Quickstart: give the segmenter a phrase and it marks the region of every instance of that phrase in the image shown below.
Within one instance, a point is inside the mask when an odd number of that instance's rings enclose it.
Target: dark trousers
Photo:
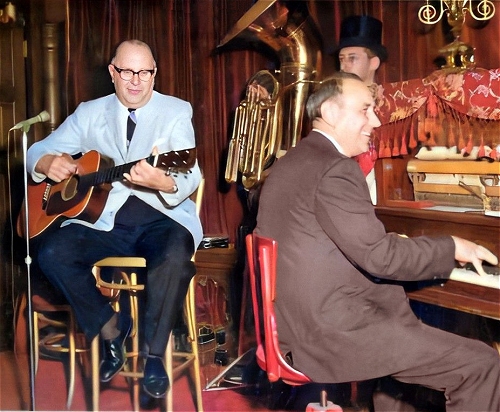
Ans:
[[[420,340],[418,347],[409,349],[421,353],[419,360],[414,366],[390,375],[395,379],[402,382],[412,384],[419,384],[437,390],[444,391],[447,411],[476,412],[500,411],[500,358],[496,350],[480,341],[466,338],[430,327],[425,326],[421,338],[425,337],[425,341]]]
[[[193,238],[187,229],[163,214],[159,220],[134,225],[117,223],[111,232],[98,231],[79,224],[71,224],[44,235],[38,250],[38,262],[41,269],[50,282],[63,293],[74,310],[78,322],[87,337],[91,339],[97,335],[103,326],[114,313],[107,298],[96,288],[95,279],[91,272],[93,264],[103,258],[110,256],[139,256],[147,259],[146,304],[144,319],[144,328],[145,350],[154,355],[162,356],[166,347],[170,333],[182,306],[191,279],[195,273],[195,267],[191,259],[194,252]]]

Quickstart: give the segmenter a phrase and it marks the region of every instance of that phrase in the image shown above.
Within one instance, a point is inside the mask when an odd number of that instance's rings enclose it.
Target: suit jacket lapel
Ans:
[[[123,129],[119,123],[120,115],[120,104],[116,95],[114,99],[110,99],[105,109],[105,117],[111,131],[112,131],[112,137],[123,161],[126,162],[127,157],[126,136],[122,136]]]

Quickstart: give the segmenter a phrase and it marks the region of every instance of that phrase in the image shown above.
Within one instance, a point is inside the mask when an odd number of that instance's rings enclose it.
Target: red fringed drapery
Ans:
[[[419,146],[438,146],[455,147],[463,153],[469,154],[474,146],[479,147],[480,155],[490,156],[495,160],[500,160],[496,150],[485,151],[485,146],[494,149],[500,144],[500,83],[500,69],[475,69],[462,72],[454,73],[444,70],[437,70],[424,79],[417,79],[380,85],[378,92],[378,112],[382,125],[376,132],[376,144],[378,157],[383,158],[407,154]]]

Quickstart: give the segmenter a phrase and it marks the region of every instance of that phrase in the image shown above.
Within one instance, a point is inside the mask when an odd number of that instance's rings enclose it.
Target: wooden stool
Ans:
[[[146,268],[146,259],[134,257],[108,257],[97,262],[94,266],[93,272],[96,277],[97,285],[105,290],[111,291],[111,299],[116,299],[116,291],[127,291],[130,295],[130,304],[132,323],[132,330],[130,336],[132,343],[131,351],[126,352],[127,361],[124,370],[119,373],[132,381],[132,391],[133,407],[135,411],[139,411],[139,379],[143,377],[142,364],[139,368],[139,338],[138,329],[139,311],[137,293],[145,289],[143,284],[137,284],[137,269]],[[190,376],[195,386],[195,392],[193,398],[194,403],[198,411],[203,412],[199,355],[198,353],[195,308],[194,288],[195,283],[193,278],[190,284],[186,297],[184,308],[185,319],[192,348],[192,352],[178,352],[173,350],[173,334],[171,334],[165,354],[166,371],[171,384],[166,394],[166,405],[168,411],[173,409],[173,398],[172,387],[175,380],[189,368],[191,372]],[[100,276],[100,270],[104,267],[118,268],[123,283],[115,283],[103,281]],[[93,393],[99,393],[99,380],[93,383]],[[92,367],[99,371],[99,364],[94,362]],[[94,409],[98,409],[98,405],[94,405]]]
[[[96,262],[93,268],[93,273],[96,278],[96,283],[103,293],[109,297],[113,303],[115,311],[120,312],[118,300],[121,291],[125,291],[129,294],[130,310],[130,314],[132,321],[132,327],[129,337],[132,343],[131,350],[126,350],[126,362],[124,368],[119,374],[132,381],[132,389],[133,409],[139,411],[139,380],[143,375],[138,366],[139,362],[139,317],[138,292],[144,291],[144,284],[137,284],[138,273],[138,269],[145,269],[146,263],[145,258],[135,257],[109,257]],[[101,268],[108,267],[115,269],[119,276],[118,281],[106,282],[101,277]]]

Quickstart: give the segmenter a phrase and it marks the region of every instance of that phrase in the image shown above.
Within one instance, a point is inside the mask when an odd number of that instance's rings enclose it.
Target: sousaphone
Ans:
[[[232,136],[230,142],[225,177],[227,182],[237,182],[239,172],[242,176],[242,183],[246,189],[252,188],[263,180],[264,172],[273,162],[277,158],[296,145],[301,136],[305,103],[309,94],[311,84],[318,75],[321,57],[319,35],[307,9],[307,1],[269,1],[259,0],[252,7],[236,24],[217,48],[221,48],[237,39],[239,43],[262,44],[272,50],[278,58],[280,65],[274,72],[263,70],[253,75],[247,83],[245,96],[236,109]]]

